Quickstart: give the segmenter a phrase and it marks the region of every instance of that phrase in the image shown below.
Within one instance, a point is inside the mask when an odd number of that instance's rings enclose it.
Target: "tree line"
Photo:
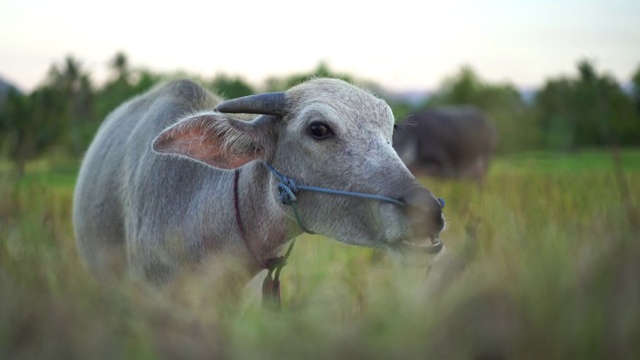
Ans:
[[[422,103],[414,104],[385,95],[385,91],[373,82],[355,79],[348,74],[335,73],[322,62],[311,72],[268,78],[259,90],[239,76],[231,76],[220,73],[209,79],[191,74],[163,74],[131,66],[125,53],[119,52],[109,61],[109,77],[103,85],[96,86],[81,61],[69,55],[62,62],[52,64],[41,85],[27,95],[10,86],[0,90],[0,156],[10,159],[21,173],[27,160],[53,150],[79,157],[87,147],[104,118],[121,103],[166,79],[184,77],[194,79],[227,99],[253,94],[259,91],[277,91],[284,90],[311,77],[320,76],[337,77],[366,86],[388,100],[399,122],[411,112],[434,106],[469,104],[479,107],[494,121],[500,134],[499,151],[504,153],[524,150],[545,149],[571,151],[586,147],[611,146],[640,146],[640,65],[629,81],[630,89],[626,89],[613,77],[597,70],[590,60],[581,60],[576,64],[577,75],[549,78],[531,99],[525,99],[516,87],[509,83],[490,83],[484,80],[470,67],[464,66],[455,74],[445,79],[437,90]]]

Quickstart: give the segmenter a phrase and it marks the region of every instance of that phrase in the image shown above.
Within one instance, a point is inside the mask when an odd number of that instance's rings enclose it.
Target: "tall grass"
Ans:
[[[313,235],[301,238],[283,274],[283,312],[271,313],[253,304],[217,303],[204,284],[193,284],[183,303],[141,290],[127,283],[111,285],[99,284],[85,272],[76,253],[70,217],[73,185],[77,163],[31,163],[24,178],[14,180],[4,166],[0,175],[0,359],[62,358],[106,359],[207,358],[272,359],[327,358],[472,358],[481,357],[528,358],[638,358],[640,354],[640,243],[637,226],[640,180],[640,151],[624,151],[622,158],[622,178],[616,178],[611,154],[604,152],[559,155],[542,153],[497,158],[482,189],[470,183],[423,180],[437,195],[445,198],[448,227],[443,237],[448,247],[448,256],[429,270],[402,268],[375,250],[348,246]]]

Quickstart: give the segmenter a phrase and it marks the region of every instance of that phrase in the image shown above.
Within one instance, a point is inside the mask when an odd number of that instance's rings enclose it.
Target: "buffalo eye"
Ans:
[[[309,126],[309,133],[314,139],[319,140],[324,140],[334,135],[333,131],[325,124],[321,122],[312,122]]]

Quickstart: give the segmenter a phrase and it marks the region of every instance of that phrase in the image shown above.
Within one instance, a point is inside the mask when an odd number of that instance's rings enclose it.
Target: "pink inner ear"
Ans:
[[[207,117],[203,116],[189,120],[163,132],[153,143],[153,148],[156,152],[181,155],[200,161],[217,168],[228,169],[234,169],[243,165],[259,157],[260,151],[232,148],[225,152],[223,150],[224,139],[210,124],[211,119]]]

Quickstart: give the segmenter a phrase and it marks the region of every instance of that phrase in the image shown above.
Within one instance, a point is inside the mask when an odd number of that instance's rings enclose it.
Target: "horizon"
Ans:
[[[640,2],[621,0],[609,2],[603,0],[554,2],[525,0],[515,4],[502,0],[490,0],[481,4],[466,0],[418,5],[408,0],[397,0],[393,7],[356,1],[347,3],[329,0],[309,13],[301,4],[284,0],[276,0],[267,4],[251,1],[215,4],[201,4],[192,0],[182,1],[180,9],[144,1],[126,2],[120,0],[98,5],[72,0],[54,4],[43,0],[9,1],[0,4],[0,76],[25,91],[31,91],[44,80],[50,67],[70,55],[79,60],[95,84],[104,83],[108,73],[107,64],[119,50],[126,54],[132,68],[142,67],[158,73],[184,72],[209,78],[219,73],[240,77],[252,85],[261,85],[267,78],[312,71],[322,61],[334,72],[348,74],[360,80],[371,81],[392,92],[433,91],[467,64],[484,80],[491,83],[510,83],[519,89],[538,89],[550,78],[576,75],[576,64],[583,59],[591,60],[598,72],[611,74],[620,84],[627,84],[640,62]],[[152,8],[153,16],[147,15]]]

